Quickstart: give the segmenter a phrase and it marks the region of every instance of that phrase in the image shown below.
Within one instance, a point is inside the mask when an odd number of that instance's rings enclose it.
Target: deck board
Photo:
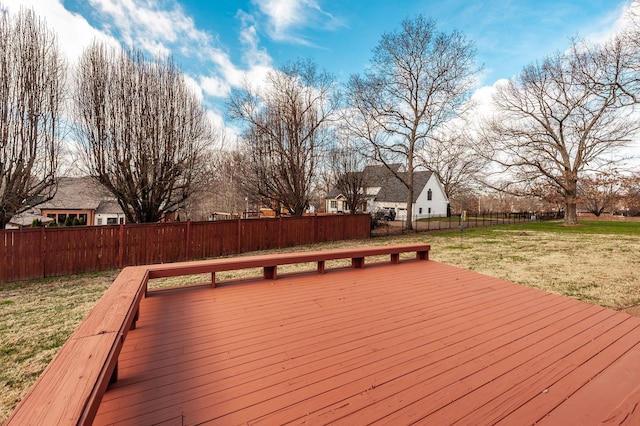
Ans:
[[[640,398],[637,382],[621,379],[640,358],[640,319],[635,317],[431,261],[404,261],[397,265],[368,265],[363,269],[336,269],[323,274],[307,273],[280,275],[278,280],[246,280],[213,288],[202,286],[151,292],[142,302],[137,328],[129,333],[119,358],[119,381],[107,390],[93,424],[282,424],[286,423],[337,424],[406,424],[414,422],[429,424],[493,424],[525,424],[543,420],[550,424],[562,423],[568,412],[584,411],[581,424],[598,424],[609,416],[628,417]],[[606,398],[597,397],[597,392],[621,380],[624,386]]]

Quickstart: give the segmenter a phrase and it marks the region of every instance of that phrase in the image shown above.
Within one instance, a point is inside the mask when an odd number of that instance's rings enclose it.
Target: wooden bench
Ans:
[[[366,256],[390,255],[390,263],[399,263],[401,253],[415,252],[417,259],[428,260],[429,244],[407,244],[402,245],[365,247],[323,251],[315,251],[243,257],[131,267],[124,269],[85,319],[62,347],[10,416],[4,425],[90,425],[93,420],[108,384],[117,380],[117,361],[123,344],[129,330],[134,329],[139,313],[140,302],[147,293],[148,279],[205,273],[212,273],[212,286],[215,286],[215,273],[221,271],[264,267],[263,277],[267,279],[277,279],[277,265],[316,262],[318,273],[325,273],[325,261],[350,258],[353,268],[364,268]]]
[[[135,328],[140,302],[146,292],[147,272],[145,267],[130,267],[123,270],[88,315],[73,333],[25,396],[8,419],[5,425],[91,425],[103,395],[109,383],[117,380],[117,360],[128,331]]]
[[[325,262],[331,260],[346,259],[350,258],[352,267],[357,268],[364,267],[366,257],[385,255],[390,255],[390,260],[393,265],[399,263],[400,253],[415,252],[417,259],[428,260],[429,245],[420,243],[398,245],[365,247],[320,251],[308,251],[289,253],[242,257],[216,259],[212,260],[148,265],[149,279],[211,273],[211,286],[215,287],[216,280],[215,276],[216,272],[245,269],[263,268],[263,278],[268,279],[277,279],[277,269],[278,265],[296,264],[301,263],[317,262],[317,270],[320,274],[325,272]]]

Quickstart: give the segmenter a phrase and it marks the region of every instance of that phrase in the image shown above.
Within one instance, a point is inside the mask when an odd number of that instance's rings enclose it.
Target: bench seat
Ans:
[[[351,258],[353,268],[364,268],[364,259],[371,256],[390,255],[392,264],[397,264],[401,253],[416,252],[416,259],[428,260],[429,245],[420,243],[397,245],[364,247],[319,251],[310,251],[218,259],[211,260],[148,265],[149,279],[210,273],[212,274],[211,283],[215,288],[215,273],[224,271],[257,268],[264,268],[263,275],[265,279],[277,279],[277,266],[282,265],[314,262],[318,262],[318,273],[324,273],[326,261]]]
[[[147,273],[145,267],[128,267],[123,270],[88,315],[65,343],[7,420],[6,425],[90,425],[94,417],[103,395],[109,383],[117,380],[117,360],[128,331],[135,327],[140,302],[146,293]]]

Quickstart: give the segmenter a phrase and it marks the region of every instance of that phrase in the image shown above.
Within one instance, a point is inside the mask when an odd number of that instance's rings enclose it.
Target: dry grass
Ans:
[[[403,242],[426,242],[432,245],[431,259],[614,309],[623,309],[640,304],[640,228],[640,223],[611,227],[593,222],[574,229],[566,229],[556,224],[524,224],[463,231],[462,239],[459,232],[411,234],[365,241],[349,241],[292,249],[296,250],[350,247],[361,245],[392,244]],[[116,276],[116,271],[103,273],[0,285],[0,422],[4,421],[20,399]],[[193,276],[167,280],[154,280],[149,286],[158,287],[206,282],[209,276]],[[260,275],[260,270],[220,273],[217,278],[225,280]],[[314,269],[315,264],[280,267],[278,273]],[[345,266],[346,262],[331,262],[327,267]]]
[[[601,235],[564,235],[559,239],[557,234],[545,232],[530,232],[495,230],[495,239],[470,237],[463,242],[469,248],[455,251],[451,249],[439,250],[435,240],[431,259],[458,266],[496,277],[607,307],[620,310],[640,304],[640,259],[637,255],[640,251],[640,236],[627,236],[605,237]]]

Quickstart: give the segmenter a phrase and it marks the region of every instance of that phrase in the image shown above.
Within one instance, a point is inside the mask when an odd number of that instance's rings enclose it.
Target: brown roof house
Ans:
[[[407,173],[402,171],[400,164],[391,165],[393,172],[382,165],[369,165],[363,170],[365,186],[362,190],[367,201],[365,212],[374,213],[381,210],[393,211],[397,220],[406,220],[408,189],[396,175],[397,173],[404,178]],[[415,219],[430,217],[446,216],[449,203],[444,191],[443,187],[435,175],[429,171],[415,171],[414,176],[413,213]],[[345,198],[338,190],[334,189],[326,197],[326,213],[346,213],[350,211]]]
[[[95,180],[89,177],[65,177],[59,179],[57,191],[53,199],[39,206],[41,216],[52,218],[60,225],[108,225],[125,223],[125,217],[124,213],[111,193],[103,186]]]

